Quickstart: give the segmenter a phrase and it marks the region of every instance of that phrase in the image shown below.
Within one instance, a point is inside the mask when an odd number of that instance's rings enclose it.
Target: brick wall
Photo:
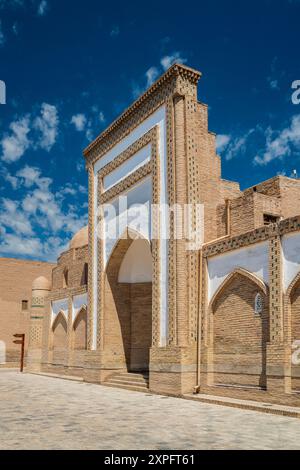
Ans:
[[[18,333],[25,333],[26,337],[26,351],[27,349],[30,317],[31,295],[32,281],[41,275],[51,280],[51,272],[55,264],[7,258],[0,258],[0,341],[4,341],[6,345],[6,359],[8,363],[18,363],[20,355],[20,346],[13,343],[13,334]],[[22,310],[22,300],[28,301],[28,310]]]
[[[88,262],[88,245],[82,247],[68,250],[61,255],[58,260],[58,265],[53,269],[52,280],[52,284],[53,290],[61,289],[65,286],[64,281],[64,276],[67,272],[68,283],[67,281],[67,287],[76,287],[87,284],[85,264]]]
[[[138,283],[130,285],[130,298],[131,320],[131,346],[130,369],[133,370],[147,370],[149,367],[149,357],[152,340],[152,283]]]
[[[230,191],[229,181],[225,183],[226,190],[223,190],[223,199],[227,196],[230,200],[231,235],[238,235],[258,228],[264,226],[264,214],[268,214],[280,218],[284,219],[298,215],[300,211],[300,182],[294,179],[278,176],[247,189],[238,195],[238,188],[231,183],[232,190]],[[226,204],[221,200],[216,209],[217,217],[217,227],[218,237],[226,235]]]
[[[214,384],[241,385],[266,387],[266,344],[268,340],[268,300],[261,289],[253,282],[245,277],[238,274],[226,285],[215,300],[213,307],[213,328]],[[257,293],[261,294],[263,298],[263,311],[261,315],[255,314],[254,304]]]

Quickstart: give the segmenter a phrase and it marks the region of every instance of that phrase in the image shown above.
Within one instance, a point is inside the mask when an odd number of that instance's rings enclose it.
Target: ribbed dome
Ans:
[[[32,290],[49,290],[51,289],[51,285],[50,281],[46,278],[42,276],[40,276],[33,281],[32,286]]]
[[[78,248],[84,246],[88,244],[88,226],[85,226],[76,233],[71,240],[69,246],[70,249]]]

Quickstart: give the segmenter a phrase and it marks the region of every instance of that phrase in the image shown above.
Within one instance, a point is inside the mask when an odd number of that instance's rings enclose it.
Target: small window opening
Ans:
[[[260,315],[262,314],[263,308],[263,301],[262,297],[260,293],[257,293],[256,297],[255,298],[255,303],[254,308],[255,314]]]
[[[87,285],[88,283],[88,263],[85,263],[83,269],[81,285]]]
[[[279,216],[275,216],[270,214],[264,214],[263,217],[264,224],[265,226],[279,222],[280,218]]]
[[[66,268],[63,273],[63,288],[69,287],[68,286],[68,271]]]

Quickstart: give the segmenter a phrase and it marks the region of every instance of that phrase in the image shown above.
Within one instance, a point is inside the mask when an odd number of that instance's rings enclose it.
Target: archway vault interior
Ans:
[[[134,238],[119,239],[110,258],[106,269],[104,299],[104,348],[107,353],[107,357],[114,358],[114,367],[125,368],[130,371],[146,371],[149,367],[149,355],[152,339],[152,256],[149,241],[143,238]]]
[[[252,278],[238,271],[232,276],[228,278],[228,282],[224,283],[223,287],[218,293],[211,306],[213,318],[213,356],[214,384],[219,385],[250,386],[266,388],[266,349],[269,338],[269,314],[267,290],[261,287],[254,277]],[[262,310],[259,315],[255,311],[255,300],[258,293],[262,299]]]

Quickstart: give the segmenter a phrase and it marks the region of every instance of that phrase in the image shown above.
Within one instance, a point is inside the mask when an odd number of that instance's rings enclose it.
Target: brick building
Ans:
[[[117,119],[88,146],[84,153],[89,179],[89,225],[74,237],[67,252],[62,254],[53,273],[51,290],[45,298],[40,292],[39,303],[44,306],[43,315],[32,314],[28,370],[34,369],[81,376],[87,381],[142,390],[148,387],[154,392],[178,395],[194,392],[300,405],[300,367],[295,360],[295,342],[300,339],[300,180],[283,177],[277,177],[241,192],[238,183],[222,179],[220,158],[216,153],[215,136],[208,128],[208,107],[197,99],[197,86],[201,73],[176,63]],[[201,245],[187,248],[187,236],[177,237],[174,215],[166,213],[166,204],[191,207],[189,229],[193,232],[203,231]],[[161,209],[157,218],[144,208],[157,204]],[[137,228],[135,217],[137,207],[143,209],[143,215]],[[198,225],[198,207],[202,208],[202,226]],[[127,197],[127,207],[122,206],[123,196]],[[116,233],[112,229],[115,223],[119,227]],[[168,237],[164,231],[168,224]]]
[[[25,334],[25,346],[27,351],[30,318],[32,291],[33,282],[36,282],[38,278],[42,277],[50,281],[53,264],[49,263],[22,260],[7,258],[0,258],[0,367],[7,367],[18,366],[20,362],[20,346],[13,343],[14,338],[13,335],[17,333],[21,333]]]

